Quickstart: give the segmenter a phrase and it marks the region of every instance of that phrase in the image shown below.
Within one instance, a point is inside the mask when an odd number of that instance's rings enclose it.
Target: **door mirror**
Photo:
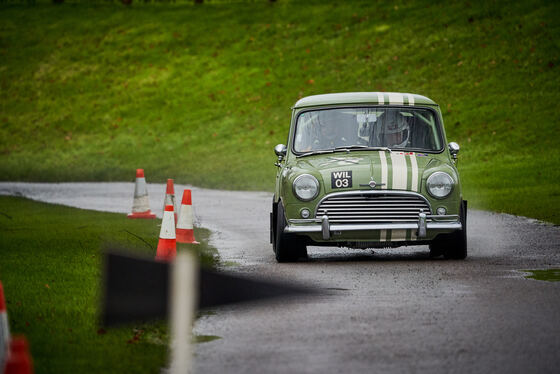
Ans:
[[[284,158],[287,152],[287,147],[283,144],[277,144],[274,149],[275,153],[278,157],[278,160],[274,165],[278,167],[282,167],[280,163]]]
[[[460,148],[458,144],[455,142],[450,142],[448,145],[449,151],[453,159],[453,160],[457,160],[457,156],[459,152]]]
[[[280,158],[286,157],[285,156],[287,152],[287,147],[283,144],[279,144],[275,146],[274,150],[276,155]]]

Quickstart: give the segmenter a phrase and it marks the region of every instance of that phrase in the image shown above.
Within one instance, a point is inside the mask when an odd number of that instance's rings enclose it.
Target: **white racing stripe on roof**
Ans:
[[[378,104],[384,104],[384,97],[383,93],[377,93],[378,100]]]
[[[396,93],[388,93],[389,99],[389,104],[403,104],[404,102],[404,98],[402,94]]]
[[[414,96],[411,94],[407,94],[408,100],[408,105],[414,105]]]

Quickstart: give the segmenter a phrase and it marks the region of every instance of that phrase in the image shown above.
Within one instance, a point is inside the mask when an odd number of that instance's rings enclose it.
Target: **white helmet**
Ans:
[[[382,134],[386,142],[394,144],[386,144],[386,146],[393,147],[404,147],[408,142],[410,135],[410,127],[407,118],[400,113],[397,109],[388,109],[386,112],[382,127]]]

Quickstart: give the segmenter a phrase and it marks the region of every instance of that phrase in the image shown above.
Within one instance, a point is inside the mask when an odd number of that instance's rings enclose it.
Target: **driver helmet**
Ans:
[[[384,142],[386,146],[391,147],[405,147],[409,139],[410,133],[410,127],[407,118],[403,115],[397,110],[387,110],[385,119],[382,130]]]

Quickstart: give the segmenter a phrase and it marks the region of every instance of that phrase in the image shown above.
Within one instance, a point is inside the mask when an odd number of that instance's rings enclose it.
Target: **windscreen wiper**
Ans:
[[[370,150],[377,150],[386,151],[390,153],[393,151],[388,147],[366,147]]]
[[[352,145],[348,146],[343,146],[337,147],[332,151],[345,151],[349,152],[356,149],[361,150],[363,149],[368,150],[378,150],[392,152],[391,148],[385,147],[372,147],[364,145]]]
[[[349,146],[341,146],[326,150],[320,150],[307,152],[296,156],[297,157],[303,157],[311,155],[320,154],[339,152],[342,151],[349,152],[352,150],[377,150],[386,151],[391,153],[393,151],[387,147],[372,147],[364,145],[351,145]]]
[[[348,152],[353,149],[366,149],[369,147],[365,145],[350,145],[348,146],[342,146],[336,147],[332,150],[337,151],[346,151]]]
[[[296,155],[297,158],[301,157],[318,154],[333,153],[334,153],[334,150],[332,149],[328,149],[330,150],[320,150],[307,152],[299,155]]]

